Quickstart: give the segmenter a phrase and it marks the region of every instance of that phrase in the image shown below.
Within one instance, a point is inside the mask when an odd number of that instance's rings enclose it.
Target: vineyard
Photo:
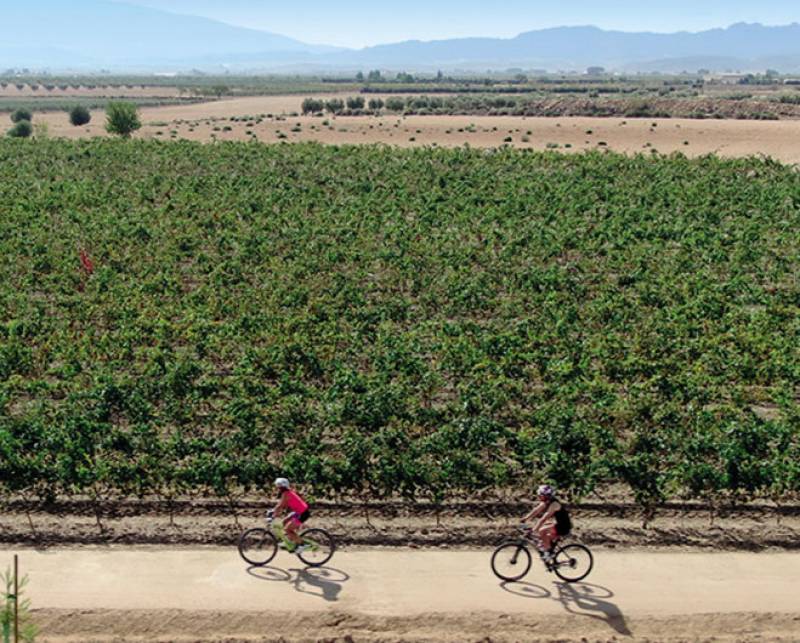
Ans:
[[[0,97],[0,114],[15,111],[19,109],[24,109],[36,112],[48,112],[67,111],[76,106],[81,106],[87,109],[105,109],[111,99],[103,98],[77,96],[79,97],[28,97],[14,98]],[[187,105],[199,102],[201,99],[181,98],[171,98],[146,97],[140,98],[126,99],[140,107],[157,107],[171,105]]]
[[[787,499],[800,489],[800,172],[766,159],[733,160],[522,152],[238,143],[205,145],[186,142],[2,140],[0,146],[0,487],[5,497],[108,499],[200,495],[227,498],[264,488],[280,472],[321,498],[409,498],[440,502],[457,497],[496,496],[549,479],[574,499],[611,484],[624,486],[645,509],[674,497],[720,503],[743,498]]]

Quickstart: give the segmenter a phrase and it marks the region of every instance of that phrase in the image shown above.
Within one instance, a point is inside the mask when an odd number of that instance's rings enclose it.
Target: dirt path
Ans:
[[[800,558],[792,554],[616,552],[597,550],[595,570],[585,583],[566,585],[546,573],[537,563],[523,583],[503,585],[489,572],[489,551],[444,551],[364,549],[337,552],[329,567],[306,571],[296,559],[283,551],[268,568],[248,570],[234,549],[83,548],[79,550],[20,551],[22,568],[30,577],[29,593],[45,640],[107,640],[118,636],[151,640],[311,640],[323,637],[353,636],[357,640],[459,640],[489,637],[493,640],[535,640],[628,637],[674,640],[716,637],[725,640],[795,640],[800,638],[800,606],[796,593]]]

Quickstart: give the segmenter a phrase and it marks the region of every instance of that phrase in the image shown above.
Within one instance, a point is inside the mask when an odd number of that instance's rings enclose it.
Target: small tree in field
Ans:
[[[381,110],[384,106],[384,100],[377,98],[373,98],[375,99],[370,99],[369,104],[369,109],[376,112]]]
[[[88,109],[83,106],[79,105],[72,108],[69,113],[70,123],[74,126],[82,126],[88,124],[91,120],[91,115]]]
[[[110,133],[118,135],[124,138],[130,138],[133,132],[141,128],[141,123],[136,105],[132,103],[122,102],[109,102],[106,112],[107,116],[106,130]]]
[[[14,575],[10,569],[0,576],[0,627],[4,641],[11,641],[15,628],[14,608],[15,598],[14,591],[18,592],[16,596],[18,615],[19,642],[31,643],[36,640],[37,628],[32,621],[30,600],[24,597],[23,591],[28,583],[28,576],[19,578],[15,588]]]
[[[405,101],[403,98],[395,97],[387,99],[385,104],[387,109],[391,111],[397,112],[401,111],[405,109]]]
[[[33,132],[33,127],[30,121],[24,120],[19,120],[8,132],[8,136],[14,138],[27,138],[31,136]]]
[[[325,104],[323,100],[319,100],[311,98],[308,98],[303,101],[302,106],[302,114],[317,113],[321,112],[325,109]]]
[[[34,119],[31,111],[24,108],[20,108],[13,112],[11,116],[12,123],[18,123],[22,121],[26,121],[30,123]]]
[[[364,108],[365,102],[364,98],[359,96],[360,97],[348,97],[346,100],[347,108],[351,110],[359,110]]]
[[[33,125],[33,132],[34,136],[38,139],[45,139],[49,138],[50,134],[49,126],[47,122],[39,122]]]
[[[325,102],[325,109],[329,112],[333,114],[338,114],[344,110],[345,104],[341,99],[331,99]]]

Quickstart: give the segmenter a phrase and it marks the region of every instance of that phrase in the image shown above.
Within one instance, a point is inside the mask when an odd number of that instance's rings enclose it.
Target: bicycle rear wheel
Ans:
[[[572,583],[578,582],[586,578],[593,568],[593,557],[590,551],[586,546],[579,544],[569,544],[557,550],[551,563],[551,567],[558,577],[567,582]]]
[[[530,553],[524,543],[518,542],[507,542],[502,544],[494,551],[491,561],[491,566],[495,575],[502,580],[507,581],[517,581],[524,577],[530,570],[532,563],[532,558]]]
[[[305,548],[303,552],[298,552],[298,556],[302,562],[311,567],[319,567],[325,565],[332,557],[336,549],[334,538],[326,531],[322,529],[311,529],[305,531],[300,534]]]
[[[246,531],[241,534],[238,545],[239,554],[245,561],[251,565],[261,567],[266,565],[273,560],[277,553],[278,547],[278,543],[276,538],[272,532],[263,528],[255,528]]]

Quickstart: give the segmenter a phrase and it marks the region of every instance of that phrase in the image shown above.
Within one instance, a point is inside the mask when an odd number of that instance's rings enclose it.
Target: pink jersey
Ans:
[[[288,509],[298,515],[300,515],[308,509],[308,505],[297,493],[290,489],[286,489],[285,494],[286,502]]]

